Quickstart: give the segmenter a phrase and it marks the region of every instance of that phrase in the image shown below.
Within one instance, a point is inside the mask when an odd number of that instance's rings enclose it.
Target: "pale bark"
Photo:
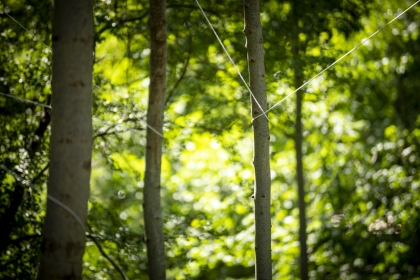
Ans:
[[[270,136],[267,119],[263,117],[259,117],[253,121],[254,139],[254,157],[253,161],[255,174],[254,199],[255,207],[255,254],[256,258],[255,267],[255,275],[256,279],[272,279],[271,242],[270,188],[271,185],[270,170],[270,156],[269,152],[270,140]],[[247,0],[244,2],[245,20],[245,29],[248,65],[250,84],[251,90],[262,108],[266,108],[266,89],[262,29],[260,19],[259,0]],[[258,116],[262,113],[255,101],[251,97],[252,107],[252,117],[254,118]]]
[[[87,217],[87,204],[89,196],[89,185],[91,166],[92,140],[92,80],[93,58],[92,50],[93,44],[93,0],[75,0],[71,1],[57,0],[54,4],[53,29],[52,39],[53,43],[52,116],[50,146],[50,175],[48,181],[48,195],[56,199],[72,209],[85,225]],[[64,209],[49,199],[47,203],[47,212],[44,224],[38,279],[81,279],[82,269],[82,258],[85,246],[85,232],[73,216]]]
[[[147,130],[146,155],[145,159],[146,165],[144,184],[144,200],[143,204],[145,227],[145,237],[147,248],[149,279],[166,279],[166,264],[164,242],[163,229],[161,213],[161,196],[160,198],[161,185],[160,178],[161,174],[162,138],[159,134],[163,135],[163,117],[165,100],[166,80],[167,46],[166,40],[167,36],[166,18],[165,11],[165,0],[150,0],[150,20],[149,20],[151,44],[149,98],[147,118],[147,122],[149,126]]]

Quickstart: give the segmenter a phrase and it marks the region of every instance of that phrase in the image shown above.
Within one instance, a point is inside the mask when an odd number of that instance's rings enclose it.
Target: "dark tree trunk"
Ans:
[[[303,94],[302,90],[296,91],[296,110],[295,133],[296,170],[296,175],[298,190],[299,225],[300,260],[299,258],[300,266],[300,276],[302,280],[308,280],[308,259],[306,237],[306,209],[305,196],[304,183],[303,160],[302,146],[303,142],[302,121],[302,112]],[[294,80],[294,85],[296,89],[303,84],[303,67],[299,52],[299,43],[298,32],[293,32],[292,45]]]
[[[144,200],[143,204],[145,227],[146,232],[145,236],[147,248],[149,280],[166,279],[166,263],[163,230],[163,225],[161,213],[161,183],[160,179],[161,173],[161,164],[163,133],[163,118],[165,101],[166,79],[167,49],[167,28],[165,10],[166,0],[150,0],[150,20],[149,20],[151,44],[150,69],[149,101],[148,105],[147,120],[148,127],[147,131],[146,156],[145,158],[146,164],[144,183]]]

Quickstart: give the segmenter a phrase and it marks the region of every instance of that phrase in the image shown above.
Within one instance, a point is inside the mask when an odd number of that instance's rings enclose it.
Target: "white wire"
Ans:
[[[84,232],[85,232],[85,228],[81,220],[75,212],[69,207],[60,201],[49,194],[48,194],[47,198],[64,209],[75,218],[75,219],[79,224],[83,231]]]
[[[85,231],[85,227],[82,222],[81,220],[75,212],[69,207],[57,199],[52,196],[48,194],[47,198],[64,209],[75,218],[75,219],[81,227],[83,231],[84,233]],[[20,176],[15,172],[11,170],[4,166],[5,165],[0,164],[0,169],[1,169],[10,174],[19,182],[20,181],[25,185],[30,188],[34,189],[34,185],[29,182]]]
[[[162,134],[155,129],[153,127],[146,123],[147,127],[153,131],[155,133],[162,138],[164,138]]]
[[[196,0],[196,2],[198,6],[205,18],[211,29],[215,35],[222,48],[228,57],[232,65],[233,65],[237,72],[240,78],[247,89],[250,93],[252,97],[257,104],[261,111],[263,112],[262,114],[263,116],[264,114],[268,121],[268,118],[266,114],[259,103],[254,95],[238,69],[233,60],[229,54],[227,50],[219,37],[212,25],[201,6],[198,1],[199,0]]]
[[[44,104],[33,101],[26,99],[18,97],[4,93],[0,92],[0,94],[5,96],[17,99],[21,101],[31,103],[36,105],[41,106],[52,109],[52,107]],[[21,24],[15,19],[7,13],[5,11],[5,14],[9,17],[21,27],[25,30],[37,40],[40,42],[50,50],[52,49],[48,46],[31,32]],[[149,128],[159,136],[164,139],[163,135],[145,121],[143,121],[137,118],[140,121],[145,123],[148,128]],[[101,89],[98,85],[94,84],[94,86],[101,90]]]
[[[30,103],[35,105],[40,106],[51,109],[52,107],[48,105],[34,101],[27,99],[19,97],[9,94],[1,92],[0,91],[0,95],[1,95],[12,98],[19,100],[23,102],[25,102]]]
[[[309,80],[282,99],[278,102],[276,103],[262,114],[259,115],[252,120],[252,121],[260,117],[270,111],[277,106],[287,99],[292,95],[312,81],[331,68],[340,61],[358,48],[377,34],[397,19],[420,2],[420,0],[419,0],[413,4],[408,8],[401,13],[382,27],[380,28],[356,46],[342,56],[334,62]]]
[[[6,15],[14,21],[25,30],[30,34],[37,40],[41,43],[46,47],[47,47],[47,49],[51,51],[51,48],[47,45],[31,32],[16,20],[6,12],[5,13]]]

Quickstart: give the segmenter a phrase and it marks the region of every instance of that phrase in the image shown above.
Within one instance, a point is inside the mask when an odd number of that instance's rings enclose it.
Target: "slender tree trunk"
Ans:
[[[270,156],[269,152],[270,140],[270,136],[267,119],[263,117],[259,117],[253,121],[254,139],[254,157],[253,161],[255,173],[254,200],[255,204],[255,253],[256,257],[255,272],[256,279],[272,279],[271,243],[271,226],[270,203],[270,188],[271,184],[270,171]],[[258,101],[262,108],[266,108],[266,89],[264,59],[262,29],[260,21],[259,0],[245,0],[244,6],[246,43],[249,76],[251,90]],[[252,105],[252,117],[254,118],[262,113],[255,101],[251,97]]]
[[[163,120],[166,84],[167,40],[165,5],[165,0],[150,0],[150,21],[149,19],[151,42],[150,71],[149,100],[147,118],[148,127],[147,132],[146,155],[146,168],[144,182],[144,200],[143,205],[144,211],[144,215],[148,261],[148,271],[150,280],[159,279],[166,279],[166,266],[164,242],[162,219],[161,214],[160,186],[162,146]]]
[[[70,208],[80,219],[82,223],[86,224],[87,214],[87,204],[89,196],[89,185],[91,166],[92,140],[92,80],[93,58],[92,48],[93,44],[93,0],[75,0],[71,1],[57,0],[54,3],[53,29],[52,42],[53,40],[52,121],[51,126],[52,132],[50,143],[50,175],[48,181],[48,196],[56,199]],[[47,205],[47,213],[44,224],[38,279],[81,279],[82,267],[82,258],[85,246],[85,233],[76,219],[67,211],[49,199]]]
[[[302,111],[303,93],[300,89],[296,94],[296,111],[295,134],[296,167],[296,175],[298,190],[299,225],[300,260],[300,276],[302,280],[308,280],[308,259],[306,237],[306,210],[304,184],[303,163],[302,142],[303,144],[302,121]],[[300,87],[303,83],[302,61],[299,54],[299,44],[298,33],[294,32],[292,40],[293,65],[294,73],[294,84],[295,88]]]

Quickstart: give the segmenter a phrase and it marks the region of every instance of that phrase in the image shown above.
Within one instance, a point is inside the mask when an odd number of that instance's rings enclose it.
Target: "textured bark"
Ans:
[[[270,174],[270,156],[269,152],[270,136],[267,119],[262,116],[253,121],[254,139],[254,157],[253,161],[255,173],[254,200],[255,206],[255,254],[256,258],[255,269],[255,275],[256,279],[272,279],[271,243],[271,226],[270,203],[270,187],[271,183]],[[264,59],[262,31],[260,20],[259,0],[247,0],[244,2],[245,20],[245,29],[248,65],[250,83],[250,87],[252,91],[262,108],[266,108],[266,89]],[[254,118],[262,113],[255,101],[251,97],[252,107],[252,117]]]
[[[58,0],[54,2],[53,29],[52,39],[53,43],[52,115],[50,147],[50,175],[48,181],[48,194],[66,205],[74,211],[84,224],[87,218],[87,204],[89,196],[89,185],[91,166],[92,140],[92,80],[93,58],[92,48],[93,44],[93,0],[76,0],[70,1]],[[38,279],[81,279],[82,267],[82,258],[85,246],[85,233],[74,217],[61,207],[48,199],[47,208],[47,213],[44,224]]]
[[[306,210],[305,197],[304,184],[303,161],[302,145],[303,141],[302,122],[302,112],[303,92],[300,90],[296,92],[296,111],[295,134],[296,169],[296,175],[298,190],[299,223],[299,232],[300,254],[300,276],[302,280],[308,280],[308,262],[306,228]],[[303,84],[303,62],[300,58],[299,51],[299,46],[298,31],[293,32],[292,45],[294,80],[294,85],[296,89]]]
[[[151,40],[150,73],[149,97],[147,117],[147,122],[149,126],[147,130],[146,155],[146,166],[144,182],[144,199],[143,203],[145,227],[145,238],[147,247],[149,279],[166,279],[166,264],[164,242],[162,219],[161,214],[160,186],[161,166],[162,146],[163,138],[157,134],[163,134],[163,117],[165,100],[166,80],[167,46],[166,40],[167,36],[166,18],[165,11],[165,0],[150,0],[150,18],[149,23]],[[157,133],[149,128],[151,127],[159,133]]]

